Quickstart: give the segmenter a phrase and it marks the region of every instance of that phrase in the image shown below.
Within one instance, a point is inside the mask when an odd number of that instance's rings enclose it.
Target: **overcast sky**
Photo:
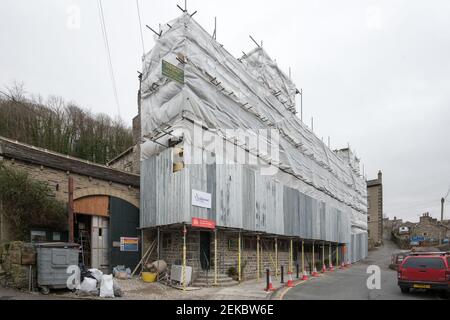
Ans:
[[[285,72],[291,67],[293,80],[304,92],[304,120],[309,123],[314,116],[314,131],[326,141],[330,135],[332,148],[345,147],[348,142],[362,160],[369,179],[375,178],[379,169],[383,171],[385,214],[413,220],[427,210],[434,217],[440,217],[440,198],[446,194],[450,183],[450,1],[374,0],[254,1],[244,0],[188,0],[188,11],[198,11],[194,18],[212,33],[214,26],[214,16],[218,18],[217,39],[236,57],[254,48],[248,34],[262,42],[266,50]],[[2,0],[0,6],[0,87],[4,88],[14,80],[24,81],[28,93],[61,96],[95,112],[103,112],[113,116],[119,115],[129,124],[136,113],[137,71],[141,69],[142,46],[135,0],[102,0],[118,94],[120,109],[116,107],[101,30],[97,0]],[[139,0],[143,29],[145,51],[154,45],[153,35],[144,24],[157,28],[159,23],[164,23],[180,15],[177,3],[184,6],[184,1],[168,0],[163,1]],[[77,9],[80,13],[79,28],[76,17]],[[450,219],[450,203],[445,217]]]

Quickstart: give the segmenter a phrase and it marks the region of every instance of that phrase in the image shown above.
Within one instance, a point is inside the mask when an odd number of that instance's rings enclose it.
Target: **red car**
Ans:
[[[432,289],[450,291],[450,255],[447,253],[423,253],[414,253],[404,259],[398,269],[398,285],[403,293],[407,293],[411,288],[426,289]]]

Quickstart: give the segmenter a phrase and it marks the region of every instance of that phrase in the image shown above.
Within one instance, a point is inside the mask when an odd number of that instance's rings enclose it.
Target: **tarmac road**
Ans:
[[[349,268],[328,273],[320,277],[311,279],[289,290],[282,298],[286,300],[391,300],[409,300],[440,299],[442,295],[437,292],[414,290],[407,294],[402,294],[397,284],[397,272],[388,268],[392,252],[397,251],[397,246],[389,240],[385,240],[384,246],[369,252],[369,256],[364,260],[353,265]],[[371,290],[366,287],[367,280],[370,274],[366,273],[368,265],[378,265],[381,270],[381,289],[375,289]]]

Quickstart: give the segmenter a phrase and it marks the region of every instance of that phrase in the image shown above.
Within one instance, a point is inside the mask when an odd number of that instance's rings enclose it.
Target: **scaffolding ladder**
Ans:
[[[80,228],[79,233],[80,254],[81,261],[83,265],[83,266],[90,265],[90,257],[88,254],[91,250],[90,236],[88,231]]]

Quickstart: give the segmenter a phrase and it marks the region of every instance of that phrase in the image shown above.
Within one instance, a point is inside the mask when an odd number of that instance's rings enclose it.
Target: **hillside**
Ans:
[[[133,142],[131,129],[123,123],[121,119],[114,120],[106,114],[94,114],[77,106],[73,103],[68,103],[59,97],[50,97],[44,101],[41,97],[35,98],[26,96],[22,86],[16,86],[0,96],[0,135],[18,141],[94,162],[104,164],[130,147]]]

